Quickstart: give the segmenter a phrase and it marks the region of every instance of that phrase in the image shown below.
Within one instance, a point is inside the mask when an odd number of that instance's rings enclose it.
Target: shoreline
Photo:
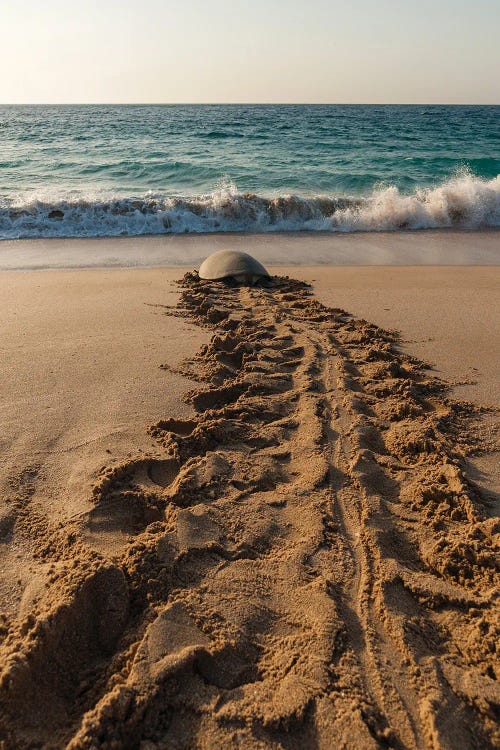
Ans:
[[[263,233],[220,233],[169,235],[145,235],[130,237],[66,238],[49,238],[2,240],[0,244],[0,271],[9,271],[126,268],[187,268],[196,266],[209,254],[219,249],[229,248],[248,252],[266,264],[278,266],[418,266],[422,265],[451,266],[462,265],[495,266],[500,264],[500,230],[425,230],[399,232],[351,232],[347,233],[315,232]]]

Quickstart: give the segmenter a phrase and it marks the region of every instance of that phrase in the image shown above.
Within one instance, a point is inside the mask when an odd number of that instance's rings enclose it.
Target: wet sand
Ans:
[[[495,744],[495,629],[493,547],[495,540],[493,455],[467,458],[468,452],[492,448],[491,418],[470,406],[454,409],[434,375],[461,383],[450,395],[479,404],[498,404],[498,269],[481,267],[369,268],[304,267],[275,269],[313,283],[318,304],[297,283],[272,291],[207,288],[190,281],[176,315],[180,290],[170,283],[183,274],[171,269],[0,274],[2,293],[0,387],[2,392],[0,546],[1,637],[0,736],[6,748],[49,747],[320,747],[489,747]],[[401,330],[401,341],[375,326]],[[421,368],[420,359],[435,363],[432,374]],[[355,319],[319,305],[348,309]]]
[[[498,265],[500,261],[500,229],[475,231],[439,230],[356,233],[309,232],[253,234],[239,233],[167,235],[116,238],[9,240],[0,242],[0,271],[11,270],[147,267],[190,268],[197,267],[206,256],[218,249],[230,248],[250,253],[267,265],[324,265],[347,266],[372,265],[396,266],[429,265]]]

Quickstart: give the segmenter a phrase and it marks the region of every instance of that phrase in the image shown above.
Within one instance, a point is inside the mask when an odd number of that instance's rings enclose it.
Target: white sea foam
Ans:
[[[395,186],[377,190],[360,206],[341,209],[332,218],[333,227],[350,231],[373,231],[434,228],[463,228],[474,229],[500,226],[500,175],[490,181],[482,180],[466,172],[463,172],[436,187],[417,190],[413,195],[403,195]]]
[[[500,226],[500,175],[489,181],[463,171],[437,187],[416,190],[413,194],[405,195],[395,187],[380,187],[365,197],[297,196],[286,195],[272,198],[240,192],[229,182],[222,183],[212,194],[195,197],[167,196],[149,193],[141,197],[106,197],[94,195],[68,197],[30,194],[13,199],[0,199],[0,238],[135,236],[149,234],[221,232],[236,231],[263,232],[298,231],[379,231],[436,228],[452,228],[475,229]]]

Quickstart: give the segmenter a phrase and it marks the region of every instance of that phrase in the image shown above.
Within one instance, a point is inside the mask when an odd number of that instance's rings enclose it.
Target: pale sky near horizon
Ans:
[[[0,103],[167,102],[487,103],[500,104],[500,0],[343,0],[226,0],[174,2],[170,0],[78,0],[0,0]]]

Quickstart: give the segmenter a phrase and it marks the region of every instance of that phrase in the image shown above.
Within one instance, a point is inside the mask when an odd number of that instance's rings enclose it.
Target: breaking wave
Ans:
[[[500,226],[500,175],[490,180],[481,179],[467,172],[462,172],[438,186],[418,189],[411,194],[404,194],[394,186],[380,187],[363,197],[295,196],[264,197],[256,194],[239,192],[232,183],[221,184],[213,193],[197,197],[168,196],[150,193],[140,197],[118,197],[106,198],[95,196],[50,199],[46,197],[29,195],[15,199],[0,199],[0,238],[75,237],[130,236],[178,233],[318,231],[386,231],[443,228],[475,229]]]

